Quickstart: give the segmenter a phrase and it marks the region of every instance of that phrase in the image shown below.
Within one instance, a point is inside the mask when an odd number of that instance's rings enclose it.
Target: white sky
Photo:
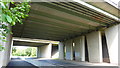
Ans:
[[[109,3],[117,8],[119,7],[117,6],[120,6],[120,0],[104,0]],[[120,7],[118,8],[120,9]]]
[[[26,46],[13,46],[17,48],[17,49],[21,49],[21,50],[29,48]]]

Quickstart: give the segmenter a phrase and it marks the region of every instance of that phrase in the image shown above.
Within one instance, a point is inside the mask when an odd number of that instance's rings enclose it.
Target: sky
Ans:
[[[25,46],[13,46],[16,47],[18,49],[19,49],[23,50],[29,48]]]
[[[120,0],[104,0],[109,3],[117,8],[118,8],[118,5],[120,6],[120,1]],[[120,8],[119,6],[119,10]]]

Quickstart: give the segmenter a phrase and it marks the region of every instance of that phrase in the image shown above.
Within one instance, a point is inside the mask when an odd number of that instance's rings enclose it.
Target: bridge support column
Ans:
[[[118,35],[119,31],[118,31],[120,27],[120,25],[115,25],[117,26],[113,26],[111,27],[106,29],[105,32],[107,43],[108,50],[110,59],[110,63],[117,64],[118,64],[118,37],[119,33]],[[120,42],[120,41],[119,40],[119,42]]]
[[[74,39],[75,47],[75,60],[78,61],[85,61],[85,37],[83,36],[79,37]]]
[[[51,42],[49,45],[46,45],[38,47],[37,57],[40,58],[51,58],[52,46]]]
[[[73,60],[73,44],[72,40],[69,40],[65,41],[66,53],[65,59],[68,60]]]
[[[59,42],[59,46],[58,44],[59,50],[59,59],[64,59],[64,43],[63,42]]]
[[[4,42],[0,40],[0,45],[4,45],[2,46],[6,49],[2,51],[0,51],[0,68],[2,68],[2,66],[7,66],[7,65],[10,60],[11,47],[12,43],[11,45],[12,41],[12,35],[10,34],[8,34],[6,38],[6,41],[8,42]],[[11,29],[10,25],[9,28]],[[1,38],[1,34],[0,36]],[[0,31],[0,33],[1,33],[1,32]]]
[[[40,47],[41,49],[40,45],[38,48],[37,46],[37,58],[41,58],[41,54],[40,56],[41,52],[40,54]]]
[[[88,50],[89,58],[89,62],[102,62],[103,58],[102,60],[102,45],[101,36],[101,32],[99,31],[95,32],[93,32],[86,35],[87,37],[87,42]]]

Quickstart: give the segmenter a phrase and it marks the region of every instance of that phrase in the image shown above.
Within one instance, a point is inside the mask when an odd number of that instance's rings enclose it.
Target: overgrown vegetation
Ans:
[[[27,17],[28,17],[28,14],[30,10],[29,0],[27,0],[24,2],[11,2],[10,0],[4,1],[6,0],[2,1],[4,0],[0,1],[0,41],[5,42],[6,42],[6,37],[10,32],[12,35],[12,32],[10,28],[9,27],[9,26],[13,26],[17,23],[19,23],[23,24],[22,20]],[[4,45],[3,47],[2,43],[0,43],[0,51],[4,50]]]
[[[21,56],[32,57],[36,57],[37,48],[35,47],[29,47],[25,49],[22,49],[22,50],[18,48],[14,47],[12,49],[12,56]]]

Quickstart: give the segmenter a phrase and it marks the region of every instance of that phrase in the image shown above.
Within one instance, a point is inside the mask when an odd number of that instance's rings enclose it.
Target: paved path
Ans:
[[[71,62],[66,62],[58,60],[48,60],[50,59],[45,60],[41,59],[43,60],[39,59],[41,60],[37,59],[26,59],[26,61],[36,66],[78,66],[78,64],[70,63]]]
[[[32,64],[20,59],[21,58],[16,58],[11,60],[6,68],[39,68],[33,65]]]
[[[110,64],[106,63],[95,63],[81,62],[72,61],[62,60],[54,60],[46,59],[48,60],[42,59],[26,59],[26,61],[40,68],[42,67],[47,68],[119,68],[116,66],[114,66]]]
[[[68,62],[57,60],[42,60],[44,61],[52,64],[58,66],[78,66],[78,64],[76,64]],[[41,61],[40,59],[39,61]]]
[[[94,63],[82,62],[71,61],[61,60],[57,60],[45,59],[47,60],[43,59],[29,59],[31,58],[23,60],[22,60],[18,58],[16,59],[12,59],[11,61],[6,68],[119,68],[115,66],[113,66],[111,65],[110,67],[110,64],[103,63],[103,64],[98,63],[94,64],[96,63],[92,64]]]

